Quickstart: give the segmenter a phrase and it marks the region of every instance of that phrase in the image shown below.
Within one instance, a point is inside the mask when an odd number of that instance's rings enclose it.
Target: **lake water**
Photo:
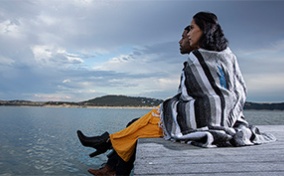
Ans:
[[[81,145],[77,137],[76,132],[78,129],[82,130],[85,134],[90,136],[100,134],[106,131],[110,133],[123,129],[128,122],[132,119],[140,116],[148,112],[148,109],[115,109],[93,108],[64,108],[30,107],[0,107],[0,176],[21,175],[89,175],[87,171],[90,168],[97,168],[108,159],[105,154],[90,159],[88,155],[95,150]],[[284,125],[284,111],[257,111],[251,110],[245,112],[245,116],[250,123],[256,125]]]

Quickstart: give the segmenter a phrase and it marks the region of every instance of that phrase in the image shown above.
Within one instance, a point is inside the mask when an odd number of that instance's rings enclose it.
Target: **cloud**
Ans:
[[[1,57],[0,58],[0,66],[11,66],[14,62],[15,61],[9,58]]]
[[[69,53],[64,49],[60,48],[57,48],[53,46],[41,45],[35,45],[37,46],[32,46],[32,48],[31,49],[34,55],[34,58],[37,63],[39,66],[50,67],[60,67],[60,68],[64,67],[73,66],[79,64],[81,64],[85,61],[79,57],[81,56],[75,54]]]
[[[201,10],[212,11],[216,13],[230,42],[231,49],[236,53],[250,91],[249,96],[252,100],[264,93],[268,94],[266,90],[277,92],[283,88],[282,74],[283,56],[283,24],[279,20],[279,16],[283,16],[283,2],[277,1],[268,2],[264,1],[255,2],[251,1],[151,1],[74,0],[62,1],[30,0],[20,1],[0,0],[0,82],[5,84],[0,84],[0,99],[64,100],[80,101],[107,94],[117,94],[147,96],[158,98],[165,98],[174,95],[178,86],[180,73],[186,56],[180,56],[178,42],[184,27],[190,23],[192,15]],[[267,83],[272,78],[271,83]]]
[[[283,101],[284,97],[281,92],[283,91],[284,87],[284,81],[283,79],[284,75],[283,68],[284,62],[283,58],[284,54],[284,40],[280,39],[273,42],[272,41],[265,46],[260,47],[252,49],[253,48],[243,48],[236,52],[239,58],[240,63],[243,74],[246,81],[249,92],[248,95],[248,100],[253,101]]]

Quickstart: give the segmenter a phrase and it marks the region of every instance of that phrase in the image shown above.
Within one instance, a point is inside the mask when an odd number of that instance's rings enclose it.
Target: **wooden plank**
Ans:
[[[134,175],[232,175],[230,176],[239,175],[284,175],[284,126],[280,125],[274,126],[259,126],[260,130],[264,132],[269,132],[276,136],[278,140],[275,142],[266,144],[243,147],[208,148],[202,148],[184,144],[167,141],[161,138],[157,138],[139,139],[134,170]]]

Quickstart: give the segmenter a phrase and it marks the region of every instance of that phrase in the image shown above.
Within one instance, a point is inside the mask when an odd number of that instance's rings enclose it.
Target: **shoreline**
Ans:
[[[151,109],[156,107],[157,106],[152,107],[142,106],[141,107],[135,106],[88,106],[72,105],[45,105],[40,107],[51,107],[66,108],[90,108],[105,109]]]
[[[94,108],[101,109],[152,109],[158,107],[156,106],[151,107],[145,106],[114,106],[93,106],[71,105],[1,105],[0,107],[39,107],[56,108],[91,108],[96,109]]]
[[[77,108],[102,109],[148,109],[150,110],[159,106],[99,106],[81,105],[71,105],[67,104],[53,105],[2,105],[4,104],[0,105],[0,109],[2,107],[31,107],[54,108]],[[284,111],[284,110],[280,109],[243,109],[246,111]]]

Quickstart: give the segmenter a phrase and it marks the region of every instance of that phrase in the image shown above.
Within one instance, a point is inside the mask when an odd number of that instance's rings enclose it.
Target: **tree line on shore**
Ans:
[[[66,106],[93,107],[99,107],[103,106],[108,107],[153,107],[158,105],[164,101],[160,99],[149,98],[143,97],[134,97],[119,95],[107,95],[100,97],[96,98],[85,101],[77,102],[52,101],[42,102],[33,101],[21,100],[10,100],[8,101],[0,100],[0,106]],[[246,102],[244,108],[246,110],[284,110],[284,102],[280,103],[264,103]]]

